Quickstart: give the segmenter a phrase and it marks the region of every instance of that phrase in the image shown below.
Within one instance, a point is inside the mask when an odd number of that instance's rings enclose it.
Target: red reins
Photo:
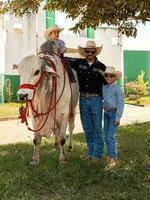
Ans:
[[[65,72],[66,70],[64,65],[63,64],[64,74],[64,80],[63,87],[58,99],[56,99],[56,95],[57,81],[58,80],[53,77],[52,82],[52,90],[51,94],[50,103],[47,111],[43,113],[40,113],[34,108],[33,103],[34,95],[32,99],[33,100],[27,100],[26,103],[26,108],[22,108],[22,106],[19,111],[20,111],[20,115],[21,121],[23,124],[25,121],[29,131],[37,132],[41,130],[44,126],[48,118],[50,112],[55,108],[54,118],[54,128],[55,130],[56,113],[56,106],[60,99],[63,93],[65,86]],[[27,119],[28,107],[28,106],[30,102],[31,109],[34,114],[35,114],[34,117],[38,117],[41,116],[46,115],[46,117],[43,123],[39,129],[35,130],[31,129],[28,125]],[[19,87],[19,89],[30,89],[34,90],[34,94],[35,96],[35,91],[38,86],[39,86],[41,81],[42,81],[45,74],[45,72],[42,72],[41,76],[35,84],[21,84]],[[56,71],[56,67],[53,61],[51,60],[49,60],[50,63],[55,71]],[[54,104],[52,107],[52,101],[54,98]]]
[[[19,89],[30,89],[35,90],[39,85],[43,78],[45,74],[45,72],[43,71],[40,77],[36,83],[34,84],[21,84],[19,87]]]

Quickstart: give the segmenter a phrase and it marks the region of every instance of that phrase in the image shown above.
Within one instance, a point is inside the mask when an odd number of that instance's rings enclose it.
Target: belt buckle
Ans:
[[[92,93],[93,94],[88,93],[81,93],[81,97],[83,97],[87,99],[94,97],[100,96],[98,95],[100,94]]]
[[[87,97],[88,99],[92,97],[92,94],[87,93],[86,95],[86,99]]]
[[[83,97],[86,97],[84,98],[89,99],[90,98],[90,94],[89,93],[85,93],[84,95],[83,93]]]
[[[92,94],[86,93],[82,95],[84,98],[88,99],[94,97],[94,95]]]

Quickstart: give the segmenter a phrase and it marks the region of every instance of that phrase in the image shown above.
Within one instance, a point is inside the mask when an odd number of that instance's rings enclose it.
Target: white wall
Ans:
[[[37,46],[36,44],[38,51],[40,47],[40,46],[45,40],[44,35],[44,31],[46,30],[45,26],[46,28],[46,14],[47,13],[43,12],[42,7],[44,6],[41,6],[39,10],[37,15],[36,26],[36,34],[37,32],[38,39]],[[42,4],[44,4],[43,2]]]
[[[7,28],[6,33],[7,31],[7,36],[5,50],[5,60],[6,58],[5,73],[8,74],[15,74],[15,72],[12,68],[12,64],[17,64],[23,57],[33,53],[35,53],[35,49],[36,45],[35,40],[36,42],[35,25],[35,16],[31,15],[26,15],[22,18],[16,18],[13,16],[11,16],[9,22],[8,20]],[[14,27],[16,23],[22,25],[22,29],[14,29]]]
[[[12,67],[13,64],[17,64],[23,57],[32,54],[36,54],[36,52],[44,41],[45,40],[43,34],[45,30],[45,12],[40,9],[37,16],[33,15],[26,15],[22,18],[17,18],[13,16],[7,17],[6,24],[6,28],[0,36],[0,40],[3,44],[3,47],[0,52],[0,56],[4,58],[0,62],[5,74],[9,75],[13,75],[17,74],[17,70],[13,70]],[[95,39],[97,46],[104,45],[101,53],[98,57],[99,60],[103,62],[107,65],[113,65],[120,69],[122,65],[122,48],[121,39],[120,37],[116,45],[112,45],[112,38],[117,37],[117,33],[116,29],[101,28],[95,31]],[[74,48],[78,49],[78,45],[85,47],[86,41],[92,39],[77,36],[69,34],[65,34],[65,31],[62,31],[59,37],[65,41],[67,47]],[[22,26],[20,31],[16,31],[14,28],[14,24],[19,23]],[[79,53],[70,56],[79,56]],[[61,26],[60,24],[57,25]]]
[[[4,53],[5,39],[5,33],[4,32],[0,32],[0,74],[4,74],[4,70],[5,62],[4,56],[5,52]]]
[[[101,61],[105,63],[106,65],[113,66],[119,69],[122,69],[122,36],[118,37],[118,33],[117,29],[111,28],[102,28],[104,27],[97,29],[95,32],[95,37],[98,41],[99,46],[103,45],[103,48],[101,53],[99,57]]]
[[[141,24],[140,23],[137,27],[137,34],[136,38],[132,37],[128,37],[124,36],[123,39],[123,49],[126,50],[138,50],[142,51],[143,50],[150,51],[150,22],[147,22],[145,25]]]
[[[5,47],[4,49],[5,45],[5,41],[6,35],[4,31],[4,16],[2,15],[0,15],[0,74],[4,74],[4,68],[5,64],[4,53],[5,53],[4,51]]]

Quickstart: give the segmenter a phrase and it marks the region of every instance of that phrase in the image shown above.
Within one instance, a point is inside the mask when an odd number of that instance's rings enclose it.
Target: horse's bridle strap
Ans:
[[[21,84],[19,87],[19,89],[30,89],[34,90],[35,88],[35,86],[31,84]]]
[[[38,86],[43,78],[44,74],[45,74],[43,71],[40,77],[36,83],[34,84],[21,84],[19,87],[19,89],[30,89],[35,90]]]

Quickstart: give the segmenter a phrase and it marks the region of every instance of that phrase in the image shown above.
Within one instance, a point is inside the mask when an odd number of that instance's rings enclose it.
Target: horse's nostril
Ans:
[[[24,101],[26,99],[23,97],[24,96],[20,97],[19,98],[20,101]]]
[[[21,101],[26,101],[27,99],[27,94],[18,94],[18,100]]]

